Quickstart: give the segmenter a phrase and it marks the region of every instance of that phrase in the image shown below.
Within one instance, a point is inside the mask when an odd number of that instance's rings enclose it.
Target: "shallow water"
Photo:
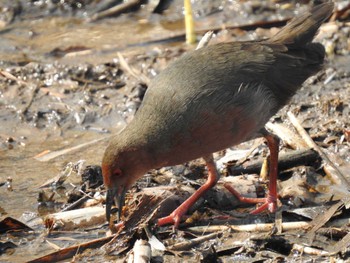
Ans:
[[[102,141],[58,157],[47,162],[38,161],[33,157],[46,150],[54,151],[68,148],[111,135],[86,129],[76,123],[67,127],[59,127],[53,122],[44,128],[35,126],[33,121],[21,120],[18,110],[28,101],[28,96],[21,96],[29,92],[31,84],[35,85],[35,79],[23,79],[29,85],[23,89],[0,87],[0,155],[0,183],[5,182],[8,177],[12,178],[12,191],[8,191],[5,186],[0,187],[0,214],[2,218],[9,216],[26,222],[25,217],[37,214],[39,186],[60,173],[66,163],[85,159],[87,164],[100,164],[102,156],[107,140]],[[98,64],[113,61],[118,51],[126,50],[127,46],[143,42],[153,38],[158,38],[169,32],[160,26],[139,23],[137,19],[123,18],[92,23],[88,23],[83,19],[64,17],[45,17],[33,20],[16,22],[2,30],[0,40],[0,56],[4,66],[17,63],[23,65],[34,62],[44,65],[55,63],[70,65]],[[16,241],[23,244],[18,247],[13,255],[2,255],[0,262],[23,262],[23,257],[33,250],[37,255],[31,255],[30,258],[49,253],[51,249],[46,246],[39,248],[38,240],[33,243],[25,243],[32,239],[28,237]],[[96,127],[108,128],[110,132],[118,132],[125,124],[125,120],[116,113],[108,118],[96,121]],[[37,105],[34,100],[31,110],[35,111],[37,107],[48,108],[50,104],[55,103],[51,98],[44,98],[44,105]],[[78,184],[80,179],[73,175],[66,181]],[[55,56],[51,54],[57,49],[62,50],[62,56]],[[62,102],[74,105],[78,103],[79,98],[75,98],[76,101]],[[139,46],[127,50],[133,52],[140,50]],[[43,98],[41,90],[34,99]],[[8,97],[13,100],[13,104],[9,103]],[[12,137],[15,142],[7,143]],[[115,105],[124,101],[114,101]],[[109,121],[112,116],[114,121]]]
[[[20,62],[24,63],[33,61],[40,62],[53,62],[58,59],[62,63],[76,64],[83,63],[100,63],[106,61],[111,61],[116,56],[116,52],[123,50],[130,46],[169,35],[170,31],[165,29],[158,23],[152,24],[139,22],[138,19],[122,18],[114,20],[106,20],[91,23],[86,20],[69,17],[47,17],[28,21],[20,21],[10,25],[8,29],[2,32],[0,40],[0,57],[5,61]],[[64,50],[76,48],[75,53],[61,58],[54,57],[49,53],[56,49]],[[180,28],[172,28],[172,32],[181,31]]]
[[[140,47],[131,46],[153,39],[157,39],[182,30],[181,28],[173,28],[169,31],[157,23],[140,22],[137,17],[122,16],[117,19],[108,19],[96,22],[88,22],[85,18],[63,17],[52,17],[48,16],[30,20],[14,22],[0,32],[0,57],[4,64],[18,63],[25,65],[32,62],[45,64],[56,63],[71,65],[90,64],[97,64],[113,61],[116,57],[118,51],[133,52],[140,51]],[[27,210],[32,210],[35,203],[36,193],[36,186],[41,184],[43,180],[53,176],[59,172],[65,162],[72,161],[70,156],[61,157],[49,162],[39,162],[32,158],[43,151],[60,149],[75,145],[106,136],[97,132],[88,132],[80,128],[69,130],[60,131],[53,125],[43,130],[16,118],[17,104],[14,109],[4,108],[0,114],[1,125],[0,130],[1,139],[5,141],[9,137],[16,137],[16,143],[13,149],[8,149],[4,146],[0,148],[0,181],[4,181],[9,176],[13,178],[14,192],[0,191],[0,200],[7,200],[0,205],[9,215],[17,217]],[[88,155],[89,150],[81,150],[74,154],[75,159],[88,159],[94,163],[99,163],[103,150],[102,143],[92,146],[92,156]],[[3,90],[0,88],[0,108],[5,106],[6,100],[2,103],[1,99]],[[61,50],[63,54],[53,55],[55,50]],[[114,131],[121,129],[110,127]],[[25,196],[25,200],[21,199]]]

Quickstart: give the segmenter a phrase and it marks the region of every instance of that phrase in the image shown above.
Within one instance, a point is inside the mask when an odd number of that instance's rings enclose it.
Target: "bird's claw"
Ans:
[[[177,229],[181,221],[181,219],[183,216],[184,212],[180,209],[178,209],[182,207],[179,207],[179,208],[175,210],[168,216],[158,219],[157,224],[159,226],[161,226],[169,224],[173,224],[174,228]]]
[[[263,204],[256,209],[249,213],[252,214],[258,214],[266,210],[267,210],[272,213],[274,213],[277,209],[277,199],[269,194],[268,195],[266,198],[254,198],[254,200],[258,202],[255,203],[261,203]]]
[[[244,203],[248,203],[257,204],[261,203],[263,204],[256,209],[249,213],[254,214],[258,214],[266,210],[268,210],[272,213],[274,213],[277,209],[277,197],[269,193],[266,198],[250,198],[244,197],[239,193],[231,186],[227,183],[225,183],[224,186],[227,190],[231,192],[240,202]]]

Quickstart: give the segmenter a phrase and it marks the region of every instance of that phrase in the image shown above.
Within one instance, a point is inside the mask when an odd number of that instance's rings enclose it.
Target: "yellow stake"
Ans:
[[[191,0],[184,0],[184,13],[185,19],[186,37],[186,43],[188,44],[192,44],[196,43],[196,36],[194,30],[194,26],[193,17],[192,13]]]

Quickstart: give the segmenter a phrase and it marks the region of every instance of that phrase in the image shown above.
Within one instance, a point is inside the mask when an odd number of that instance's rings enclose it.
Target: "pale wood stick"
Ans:
[[[135,243],[133,249],[133,261],[130,262],[137,263],[146,263],[151,261],[152,253],[150,245],[146,240],[138,239]]]
[[[330,256],[330,253],[326,251],[314,248],[307,246],[300,245],[298,244],[294,244],[292,250],[296,250],[297,251],[301,253],[299,254],[306,254],[320,256]]]
[[[286,126],[286,125],[278,123],[274,123],[268,122],[265,126],[265,127],[280,138],[283,142],[289,146],[294,149],[301,149],[306,148],[308,147],[306,143],[300,137],[300,136]]]
[[[60,229],[69,230],[90,226],[102,224],[105,222],[105,208],[101,207],[87,207],[89,208],[76,209],[76,210],[61,212],[50,214],[45,217],[45,226],[50,229],[56,228]]]
[[[231,229],[231,230],[239,232],[268,232],[272,230],[275,226],[275,224],[273,223],[262,223],[260,224],[237,225],[222,225],[204,226],[190,227],[186,229],[186,230],[199,234],[215,232],[222,231],[227,231]],[[308,222],[300,221],[296,222],[286,222],[281,224],[282,230],[284,231],[300,229],[308,229],[312,227],[313,225]]]
[[[196,50],[206,46],[208,45],[212,37],[214,32],[212,31],[208,31],[201,39],[196,48]]]

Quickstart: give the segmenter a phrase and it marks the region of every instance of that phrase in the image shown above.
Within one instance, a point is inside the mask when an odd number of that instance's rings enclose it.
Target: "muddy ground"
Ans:
[[[0,234],[0,262],[22,262],[40,257],[62,248],[104,236],[109,227],[103,225],[81,229],[62,237],[50,236],[42,223],[30,223],[61,209],[74,185],[80,185],[81,178],[73,174],[64,182],[63,187],[43,191],[56,193],[52,201],[38,199],[41,184],[61,173],[67,164],[84,160],[86,165],[99,165],[109,136],[121,130],[132,118],[141,103],[149,81],[167,66],[167,64],[195,46],[185,44],[181,1],[150,1],[121,15],[96,20],[91,19],[104,7],[100,1],[1,1],[0,33],[0,219],[7,217],[15,218],[31,226],[34,232],[20,234],[4,233]],[[314,141],[339,168],[346,178],[350,181],[350,31],[348,1],[335,1],[337,10],[347,10],[322,27],[316,40],[326,45],[327,61],[323,70],[306,82],[290,103],[273,118],[274,123],[284,124],[288,129],[297,134],[287,115],[288,110],[293,112]],[[240,233],[227,229],[192,246],[156,253],[152,262],[188,261],[199,262],[268,261],[275,262],[349,260],[349,246],[338,243],[349,234],[348,222],[338,226],[322,226],[328,234],[317,234],[314,243],[308,244],[302,237],[308,233],[295,230],[279,233],[253,231]],[[208,29],[215,29],[215,34],[210,43],[258,39],[268,37],[278,30],[279,23],[309,8],[313,1],[210,1],[192,1],[199,40]],[[309,207],[328,209],[327,202],[341,200],[349,195],[342,183],[333,178],[323,169],[325,160],[321,157],[312,164],[303,163],[282,171],[280,189],[285,210]],[[252,208],[219,209],[206,199],[198,210],[201,216],[172,234],[171,227],[158,229],[150,223],[150,230],[159,240],[168,245],[206,235],[188,231],[187,226],[213,224],[219,225],[267,223],[274,222],[274,216],[263,215],[252,217],[246,213]],[[184,183],[196,188],[206,170],[200,160],[179,166],[152,171],[132,190],[132,194],[147,186],[177,185]],[[146,238],[142,230],[127,237],[119,237],[129,245],[124,250],[107,248],[95,249],[75,258],[75,262],[111,262],[125,259],[136,238]],[[266,146],[262,142],[247,159],[257,159],[266,153]],[[311,221],[317,217],[292,216],[283,213],[283,221]],[[231,148],[235,151],[251,149],[255,141]],[[345,207],[336,214],[337,218],[348,218],[349,212]],[[294,147],[283,141],[281,147],[283,152],[292,152]],[[16,244],[15,248],[3,246],[7,241]],[[240,25],[252,25],[249,31],[241,29]],[[257,23],[268,24],[266,29],[258,28]],[[330,252],[335,245],[340,246],[340,251]],[[166,10],[160,3],[172,3]],[[228,216],[229,220],[215,220],[221,216]],[[227,155],[223,152],[216,156],[217,160]],[[338,235],[329,234],[336,228]],[[317,249],[309,253],[308,248]]]

